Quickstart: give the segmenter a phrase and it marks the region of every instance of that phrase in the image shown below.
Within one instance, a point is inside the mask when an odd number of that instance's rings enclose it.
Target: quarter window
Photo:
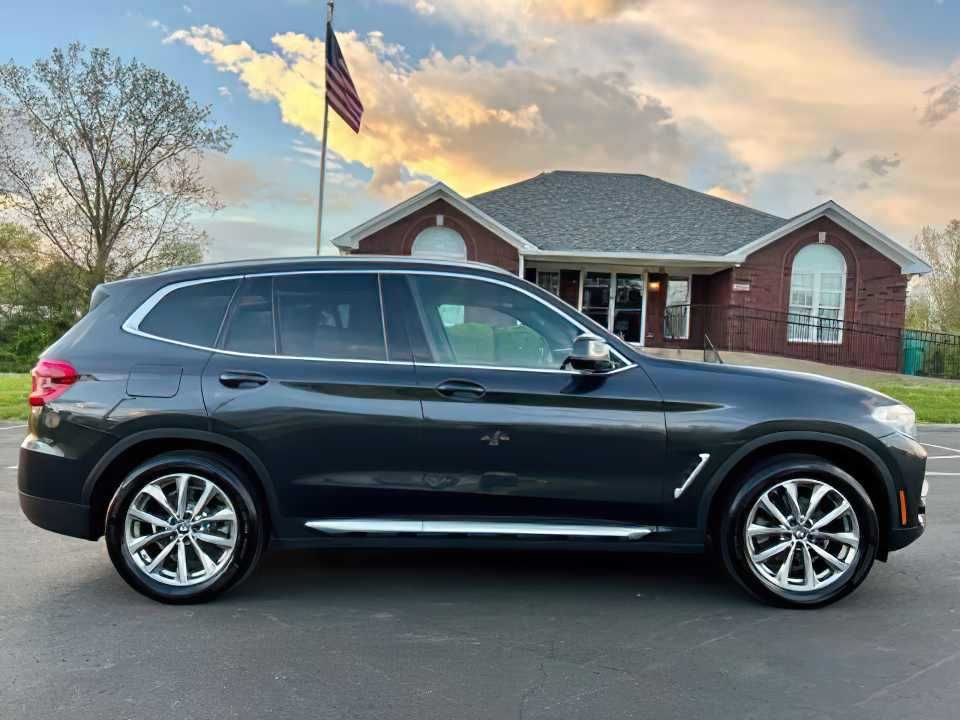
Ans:
[[[831,245],[812,244],[805,247],[796,255],[792,267],[790,297],[788,339],[795,342],[839,343],[841,338],[845,287],[845,262],[841,252]]]
[[[215,343],[228,305],[237,287],[238,280],[229,280],[198,283],[175,289],[164,296],[139,324],[139,330],[158,337],[202,347],[213,347]]]
[[[582,332],[577,326],[541,303],[520,292],[498,284],[444,276],[412,275],[410,280],[415,306],[421,320],[434,362],[449,364],[527,368],[560,369],[568,356],[575,337]]]
[[[286,356],[340,359],[386,360],[386,351],[377,274],[318,274],[279,276],[275,277],[279,336],[279,353]]]

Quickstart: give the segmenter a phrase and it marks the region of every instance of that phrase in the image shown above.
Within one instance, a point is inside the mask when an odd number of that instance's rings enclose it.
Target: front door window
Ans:
[[[415,306],[420,317],[434,361],[443,364],[508,368],[561,369],[572,348],[574,338],[583,331],[556,311],[527,295],[502,285],[463,278],[425,275],[411,275],[410,282]]]

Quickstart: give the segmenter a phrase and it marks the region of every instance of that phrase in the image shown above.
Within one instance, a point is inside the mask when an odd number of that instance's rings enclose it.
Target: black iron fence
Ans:
[[[697,349],[704,348],[706,337],[718,351],[765,353],[837,365],[933,377],[960,379],[960,335],[906,329],[897,327],[839,320],[835,318],[821,317],[728,305],[675,305],[665,308],[663,327],[663,342],[665,346]]]

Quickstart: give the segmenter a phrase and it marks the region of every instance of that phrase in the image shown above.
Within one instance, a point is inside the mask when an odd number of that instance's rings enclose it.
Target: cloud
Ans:
[[[528,0],[525,9],[530,14],[554,20],[561,20],[571,22],[594,21],[605,20],[615,17],[628,9],[638,7],[647,4],[647,0]]]
[[[834,145],[826,156],[825,161],[830,164],[835,164],[839,160],[845,155],[845,151],[842,150],[835,145]]]
[[[891,156],[872,155],[862,163],[862,167],[873,174],[879,176],[887,176],[891,170],[898,168],[901,164],[901,159],[896,152]]]
[[[303,256],[314,254],[315,241],[313,232],[309,229],[297,230],[262,222],[248,222],[249,218],[238,216],[232,219],[225,216],[201,223],[202,228],[208,233],[209,237],[205,259],[212,262],[253,258]]]
[[[426,0],[416,0],[414,7],[416,11],[422,15],[430,16],[436,12],[436,7]]]
[[[169,27],[157,19],[153,19],[148,22],[150,28],[158,30],[164,34],[169,34]]]
[[[337,34],[366,109],[360,134],[356,135],[334,116],[330,128],[330,145],[349,162],[358,162],[372,170],[371,190],[392,200],[416,191],[432,179],[445,179],[466,195],[524,178],[546,168],[637,170],[668,177],[681,178],[693,151],[673,120],[672,112],[660,99],[639,90],[624,72],[538,71],[510,63],[502,65],[461,56],[448,57],[436,51],[411,66],[403,58],[402,47],[387,45],[378,32],[363,38],[352,32]],[[324,59],[323,41],[296,32],[274,35],[272,51],[255,49],[245,42],[230,43],[219,28],[202,26],[170,33],[166,42],[178,42],[194,49],[219,70],[235,74],[254,99],[278,104],[283,121],[320,139],[322,131]]]
[[[182,9],[185,14],[192,14],[193,10],[191,6],[187,4],[183,4]]]
[[[252,162],[230,157],[221,153],[209,152],[204,154],[199,167],[205,182],[216,191],[218,197],[226,206],[237,207],[245,207],[256,202],[287,203],[297,205],[309,205],[315,201],[311,193],[290,189],[273,179],[284,175],[279,172],[264,171]]]
[[[232,94],[230,90],[227,86],[218,86],[217,90],[219,96],[228,98],[232,98]]]
[[[437,52],[414,58],[381,33],[338,35],[367,109],[361,134],[355,137],[334,117],[330,143],[350,163],[365,165],[364,180],[389,197],[415,190],[424,179],[438,178],[467,194],[533,175],[544,169],[573,168],[643,172],[701,188],[736,193],[759,207],[789,217],[815,204],[819,188],[895,237],[910,238],[922,224],[944,225],[955,212],[960,189],[960,123],[950,121],[960,107],[959,66],[937,68],[876,47],[863,31],[871,6],[772,1],[578,0],[387,0],[429,19],[428,24],[470,34],[472,53],[497,48],[498,62]],[[318,138],[322,122],[323,42],[301,34],[285,33],[255,48],[241,38],[228,41],[219,27],[201,26],[170,33],[165,41],[191,47],[216,69],[236,75],[252,99],[275,104],[285,123]],[[891,167],[886,149],[895,147],[910,162]],[[884,176],[860,162],[876,156]],[[739,180],[723,170],[728,165],[744,167]]]
[[[707,190],[707,194],[709,194],[722,199],[741,204],[746,204],[748,200],[747,194],[722,186],[718,185],[712,187]]]
[[[960,70],[957,70],[945,81],[929,88],[924,93],[928,99],[921,118],[922,123],[931,127],[938,124],[960,110]]]

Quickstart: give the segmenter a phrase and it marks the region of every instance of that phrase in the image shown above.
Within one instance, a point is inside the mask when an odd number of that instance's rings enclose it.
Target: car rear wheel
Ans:
[[[768,603],[785,607],[812,608],[832,603],[853,591],[867,577],[877,553],[879,526],[876,512],[868,495],[860,483],[843,470],[825,460],[810,456],[791,456],[777,459],[754,470],[732,500],[721,522],[721,553],[728,572],[753,595]]]
[[[241,473],[216,456],[197,452],[163,454],[137,467],[120,485],[108,509],[106,537],[110,557],[120,574],[134,589],[151,598],[165,603],[193,603],[207,601],[241,581],[253,570],[262,551],[265,534],[258,504]]]

